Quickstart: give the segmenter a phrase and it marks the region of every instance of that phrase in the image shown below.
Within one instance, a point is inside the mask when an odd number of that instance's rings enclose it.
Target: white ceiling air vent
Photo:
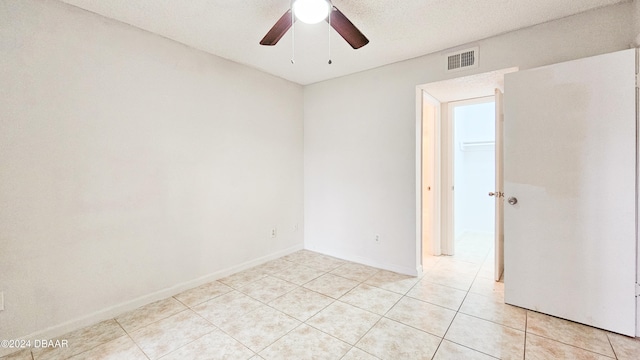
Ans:
[[[449,72],[464,70],[464,69],[477,68],[478,66],[478,55],[479,47],[474,47],[446,54],[447,58],[446,71]]]

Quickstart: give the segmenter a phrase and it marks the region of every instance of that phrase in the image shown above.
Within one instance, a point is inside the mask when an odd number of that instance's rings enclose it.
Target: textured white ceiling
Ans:
[[[264,71],[301,84],[308,84],[443,50],[521,28],[568,16],[595,8],[629,1],[625,0],[333,0],[333,4],[345,14],[369,39],[371,43],[355,51],[334,31],[329,32],[329,25],[325,22],[313,26],[295,22],[295,64],[291,64],[292,50],[291,30],[273,47],[260,46],[259,42],[269,29],[290,6],[290,0],[60,0],[70,4],[166,37],[193,47]],[[327,64],[329,57],[329,36],[331,36],[331,65]]]

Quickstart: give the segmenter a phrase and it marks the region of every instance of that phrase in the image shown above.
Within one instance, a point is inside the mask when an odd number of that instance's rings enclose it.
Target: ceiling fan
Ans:
[[[261,45],[274,46],[279,41],[297,19],[308,24],[313,24],[326,20],[334,30],[346,40],[352,48],[357,49],[366,45],[369,41],[342,12],[335,7],[330,0],[293,0],[290,9],[277,21],[260,42]]]

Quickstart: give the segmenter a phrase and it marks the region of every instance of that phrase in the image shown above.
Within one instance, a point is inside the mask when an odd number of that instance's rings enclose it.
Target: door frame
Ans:
[[[417,85],[415,97],[416,105],[416,182],[415,186],[416,196],[416,236],[415,243],[416,269],[419,275],[424,270],[423,255],[422,196],[422,126],[423,92],[433,98],[440,108],[440,117],[435,118],[440,130],[435,134],[440,142],[440,147],[448,146],[447,126],[442,126],[442,121],[447,118],[447,103],[454,101],[494,95],[495,88],[504,89],[504,74],[518,71],[519,67],[512,67],[493,71],[468,75],[450,79]],[[440,218],[439,222],[441,246],[452,233],[453,228],[450,222],[451,217],[446,207],[447,201],[447,192],[440,189],[434,189],[439,195],[434,215],[439,214]],[[435,170],[435,176],[441,184],[445,183],[447,172],[447,162],[442,157],[446,156],[446,152],[440,151],[440,168]]]

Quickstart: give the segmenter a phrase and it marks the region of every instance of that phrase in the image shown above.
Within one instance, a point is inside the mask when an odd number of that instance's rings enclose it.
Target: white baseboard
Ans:
[[[415,276],[421,276],[422,272],[421,266],[416,268],[408,267],[376,261],[372,259],[367,258],[358,256],[347,256],[344,260],[350,261],[373,267],[394,272],[406,275]]]
[[[159,291],[136,298],[90,314],[41,330],[20,338],[20,340],[52,339],[72,331],[95,324],[102,321],[114,318],[121,314],[159,300],[173,296],[187,290],[230,275],[235,273],[264,263],[281,257],[302,249],[304,245],[300,244],[270,254],[253,260],[249,261],[188,281],[173,286]],[[13,353],[17,349],[12,349],[0,348],[0,357]]]
[[[324,255],[330,256],[344,260],[353,262],[369,266],[402,274],[413,276],[420,276],[422,273],[422,268],[423,267],[419,266],[415,268],[402,266],[398,265],[381,262],[368,258],[355,255],[343,254],[336,254],[324,251],[317,249],[307,248],[308,250],[320,253]]]

